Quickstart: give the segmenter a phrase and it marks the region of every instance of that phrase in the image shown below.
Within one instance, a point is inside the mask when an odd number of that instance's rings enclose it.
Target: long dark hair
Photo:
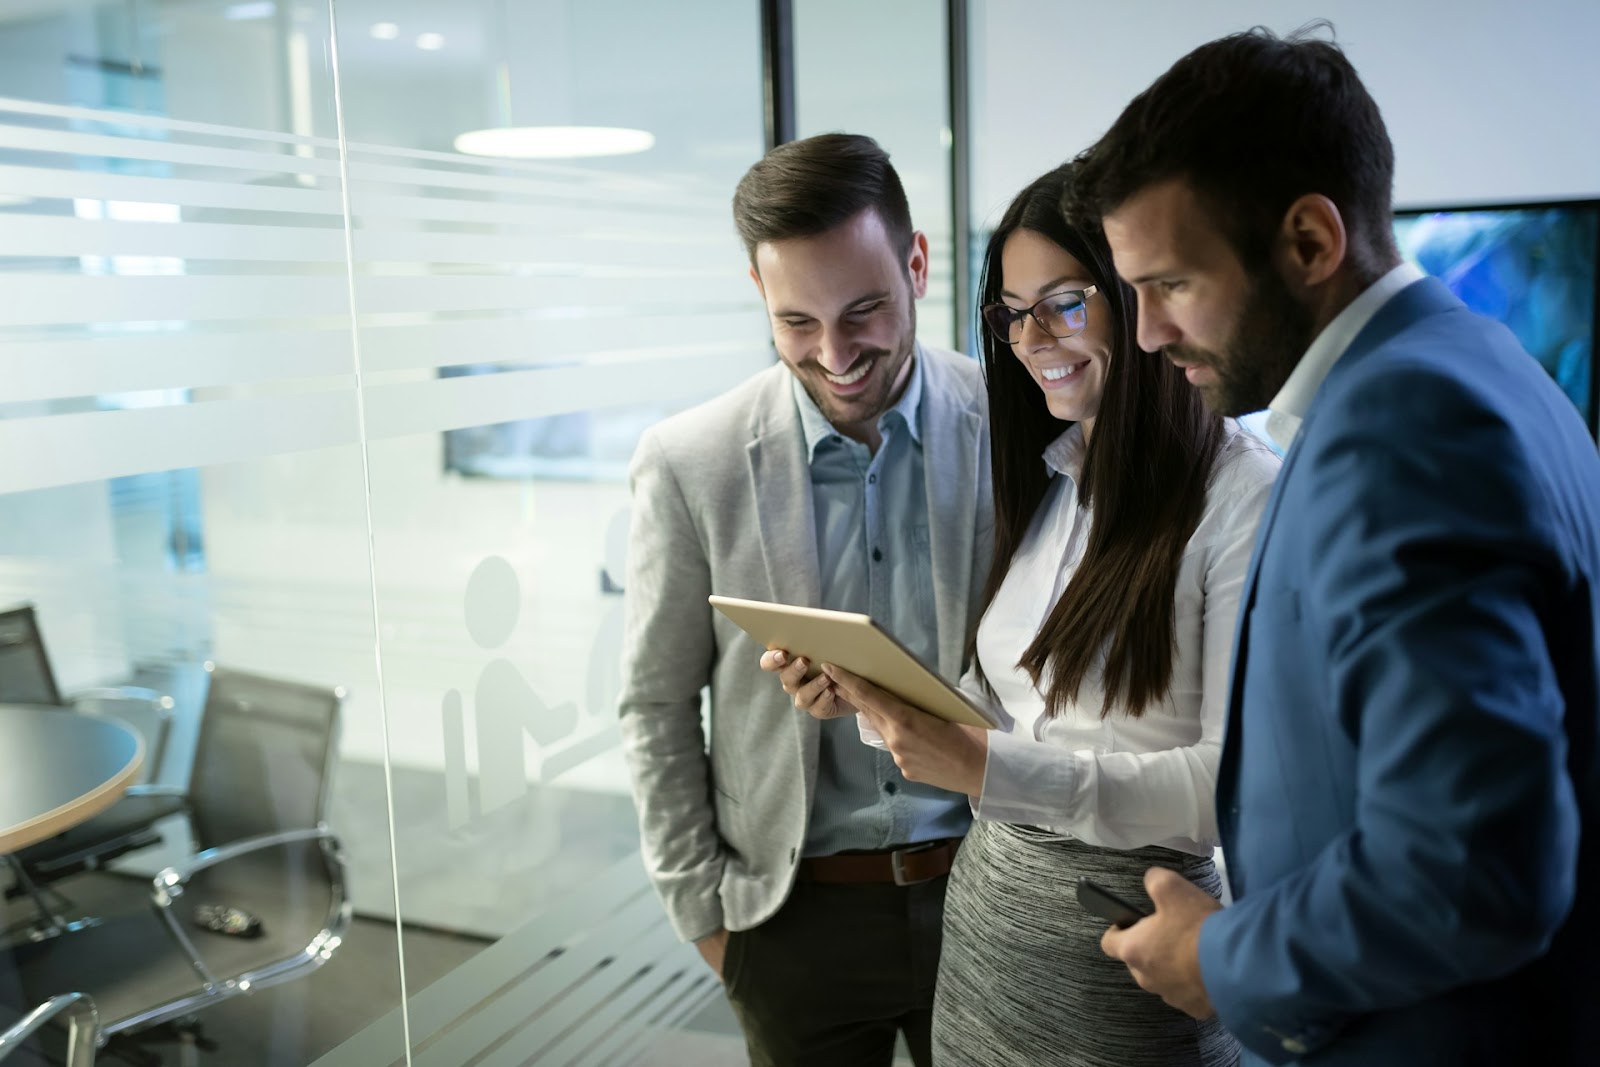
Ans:
[[[1013,201],[990,239],[983,266],[979,305],[1000,301],[1002,249],[1012,233],[1025,228],[1053,241],[1086,267],[1106,303],[1091,305],[1091,314],[1111,314],[1113,324],[1111,354],[1078,489],[1081,502],[1093,508],[1093,518],[1082,562],[1018,663],[1044,691],[1046,714],[1055,717],[1076,697],[1085,678],[1104,655],[1102,718],[1120,704],[1134,717],[1167,694],[1173,669],[1175,588],[1182,556],[1202,514],[1210,473],[1223,436],[1221,419],[1207,411],[1180,371],[1163,358],[1137,348],[1134,293],[1115,274],[1105,237],[1097,227],[1069,227],[1060,205],[1075,172],[1069,162],[1034,181]],[[994,561],[983,595],[983,611],[989,608],[1048,488],[1049,476],[1041,454],[1066,428],[1049,410],[1042,392],[1008,345],[983,330],[982,363],[989,401],[996,520]]]

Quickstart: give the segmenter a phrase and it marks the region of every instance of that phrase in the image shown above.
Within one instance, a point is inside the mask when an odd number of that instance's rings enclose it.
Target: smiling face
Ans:
[[[834,427],[852,438],[876,444],[876,419],[898,399],[910,377],[915,341],[915,300],[925,293],[928,267],[926,237],[915,232],[909,256],[899,255],[877,212],[869,209],[819,236],[763,243],[757,246],[753,274],[765,300],[778,353]]]
[[[1104,217],[1104,229],[1118,273],[1134,288],[1138,298],[1138,339],[1141,349],[1159,352],[1184,371],[1188,381],[1198,389],[1208,407],[1221,415],[1237,415],[1266,408],[1316,335],[1311,311],[1297,301],[1277,269],[1270,264],[1249,272],[1221,231],[1207,221],[1205,206],[1186,183],[1175,179],[1147,186]]]
[[[1092,431],[1093,421],[1098,414],[1113,345],[1111,315],[1106,299],[1097,292],[1087,300],[1087,324],[1079,334],[1060,339],[1045,331],[1031,314],[1022,318],[1020,336],[1011,345],[1012,351],[1044,394],[1049,411],[1058,419],[1082,423],[1086,434]],[[1001,250],[1001,300],[1013,309],[1025,309],[1046,296],[1068,290],[1084,290],[1096,284],[1088,269],[1066,250],[1035,230],[1018,229],[1007,238]]]

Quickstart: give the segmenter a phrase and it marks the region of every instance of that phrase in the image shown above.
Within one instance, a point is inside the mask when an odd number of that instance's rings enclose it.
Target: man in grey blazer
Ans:
[[[708,593],[868,613],[948,678],[957,679],[992,552],[992,518],[985,395],[975,361],[916,342],[914,301],[927,289],[928,240],[912,227],[900,179],[871,138],[831,133],[780,146],[745,174],[734,198],[735,219],[768,310],[780,363],[724,395],[654,426],[641,441],[630,469],[634,497],[626,585],[626,627],[620,719],[641,824],[644,860],[679,937],[693,941],[726,985],[755,1064],[888,1065],[900,1031],[918,1064],[926,1064],[946,872],[970,819],[967,798],[904,780],[887,751],[862,743],[854,716],[823,723],[794,709],[776,677],[760,671],[761,647],[707,605]],[[702,725],[702,688],[709,688],[709,746]]]

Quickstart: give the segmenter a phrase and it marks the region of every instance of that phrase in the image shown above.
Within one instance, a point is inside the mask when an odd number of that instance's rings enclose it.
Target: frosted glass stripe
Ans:
[[[265,130],[175,119],[157,115],[52,104],[18,98],[0,97],[0,114],[13,113],[101,123],[120,129],[136,129],[179,132],[215,137],[235,138],[248,141],[264,141],[324,149],[331,154],[337,154],[339,144],[335,138],[316,138]]]
[[[271,331],[228,333],[166,333],[136,336],[112,336],[80,340],[0,343],[0,401],[12,402],[145,391],[235,385],[263,381],[348,375],[353,372],[353,346],[349,328],[323,330]]]
[[[703,239],[708,233],[702,214],[692,204],[682,204],[659,195],[637,203],[618,203],[613,197],[593,207],[551,201],[545,203],[496,200],[474,200],[398,195],[377,192],[370,186],[351,185],[351,210],[356,219],[396,219],[493,225],[500,228],[518,225],[537,227],[540,234],[566,232],[584,226],[617,225],[621,216],[626,227],[647,226],[650,230],[686,240]],[[727,230],[714,235],[725,242]]]
[[[722,991],[721,986],[692,947],[678,944],[677,952],[688,968],[675,974],[657,990],[657,1003],[651,1003],[646,1010],[649,1014],[632,1026],[617,1029],[587,1050],[583,1063],[595,1065],[632,1063],[644,1046],[659,1037],[662,1032],[673,1030]]]
[[[648,403],[666,405],[723,391],[769,364],[766,352],[753,348],[696,361],[658,360],[503,373],[370,387],[366,391],[366,419],[368,438],[373,440],[497,423],[579,410],[597,410],[612,406]]]
[[[0,224],[0,256],[72,257],[90,255],[150,256],[208,260],[319,262],[344,264],[342,229],[331,227],[244,225],[192,222],[169,224],[10,214]]]
[[[0,304],[0,326],[29,326],[89,322],[178,321],[283,317],[349,316],[348,293],[340,278],[329,273],[321,276],[114,276],[53,274],[6,274],[7,300]]]
[[[44,198],[76,198],[173,204],[243,210],[274,211],[342,216],[342,205],[338,192],[274,187],[228,182],[118,174],[109,172],[0,165],[0,191]]]
[[[199,467],[354,443],[357,439],[355,393],[353,389],[140,409],[108,411],[0,420],[0,493],[10,493],[155,471]]]
[[[521,177],[376,163],[352,163],[350,169],[352,189],[362,188],[364,183],[397,185],[484,192],[506,192],[524,196],[581,201],[601,201],[609,207],[635,201],[643,206],[659,206],[664,196],[683,210],[720,214],[728,211],[727,197],[698,194],[678,184],[626,175],[599,175],[583,182],[549,180],[544,177]]]
[[[0,147],[96,158],[134,159],[183,165],[231,168],[260,172],[317,174],[335,177],[340,173],[337,161],[308,158],[287,153],[271,153],[239,149],[189,145],[165,141],[0,124]]]
[[[679,943],[668,925],[663,923],[627,947],[626,952],[609,964],[603,974],[617,988],[607,988],[596,982],[589,982],[561,1001],[559,1024],[570,1024],[570,1029],[559,1040],[540,1049],[535,1059],[525,1056],[529,1043],[519,1041],[484,1060],[481,1067],[517,1067],[530,1062],[547,1063],[552,1065],[585,1062],[608,1037],[645,1030],[647,1004],[666,995],[683,971]],[[582,1008],[587,1008],[586,1018],[574,1018]]]
[[[723,240],[706,241],[703,233],[692,240],[642,240],[580,231],[575,234],[529,236],[410,230],[357,230],[353,236],[356,262],[481,263],[597,264],[613,267],[641,266],[665,268],[711,267],[721,272],[744,277],[745,260],[730,226]],[[746,291],[755,294],[753,285]]]
[[[655,315],[624,313],[578,318],[503,318],[408,325],[362,325],[363,370],[370,373],[472,363],[534,363],[589,358],[599,353],[647,349],[653,354],[683,355],[686,359],[757,347],[767,324],[763,311],[743,310],[716,314],[695,314],[692,323],[693,333],[704,345],[659,346],[660,340],[686,332],[683,316],[671,313]]]
[[[0,257],[74,257],[82,255],[139,255],[229,261],[344,262],[342,229],[333,227],[254,225],[183,221],[180,225],[10,213],[3,217]],[[537,239],[499,235],[393,230],[357,232],[355,243],[357,262],[523,264],[546,273],[571,275],[636,267],[742,277],[742,258],[730,234],[725,242],[616,241],[608,237],[567,236]],[[756,292],[745,280],[747,295]]]
[[[665,928],[671,935],[654,894],[641,894],[614,912],[601,927],[574,931],[561,942],[562,952],[531,968],[527,976],[483,998],[432,1044],[413,1056],[414,1067],[460,1067],[479,1056],[499,1039],[531,1025],[537,1028],[543,1021],[538,1016],[551,1002],[581,983],[589,981],[603,960],[626,953],[627,946]],[[517,1043],[524,1048],[528,1042],[528,1035],[520,1034]]]
[[[7,299],[0,307],[0,326],[29,326],[91,322],[168,321],[310,317],[349,314],[347,290],[331,275],[176,275],[120,276],[18,273],[6,275]],[[358,277],[356,286],[357,310],[362,314],[480,311],[519,311],[544,307],[577,310],[594,301],[596,285],[592,279],[551,277],[457,276]],[[636,298],[634,307],[676,308],[681,312],[721,311],[748,303],[748,292],[737,280],[617,276],[609,287],[618,299]],[[725,301],[723,308],[708,302]]]
[[[482,1002],[545,961],[550,952],[597,926],[607,923],[630,901],[654,898],[644,874],[638,853],[625,857],[585,884],[582,892],[490,945],[466,963],[410,999],[408,1006],[414,1043],[422,1045],[474,1012]],[[395,1053],[400,1011],[395,1009],[315,1062],[315,1067],[371,1067],[398,1062]]]
[[[628,309],[673,308],[698,311],[713,310],[719,303],[736,307],[750,303],[751,289],[747,280],[736,276],[664,276],[639,268],[618,268],[599,286],[594,278],[574,277],[484,275],[432,275],[413,277],[358,276],[354,282],[357,313],[431,313],[451,311],[514,311],[541,307],[576,309],[614,302]]]

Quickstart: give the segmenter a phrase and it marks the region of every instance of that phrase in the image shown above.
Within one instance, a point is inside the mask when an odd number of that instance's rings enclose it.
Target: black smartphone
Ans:
[[[1151,913],[1128,902],[1087,877],[1080,877],[1077,884],[1077,897],[1081,905],[1092,913],[1120,928],[1127,928]]]

